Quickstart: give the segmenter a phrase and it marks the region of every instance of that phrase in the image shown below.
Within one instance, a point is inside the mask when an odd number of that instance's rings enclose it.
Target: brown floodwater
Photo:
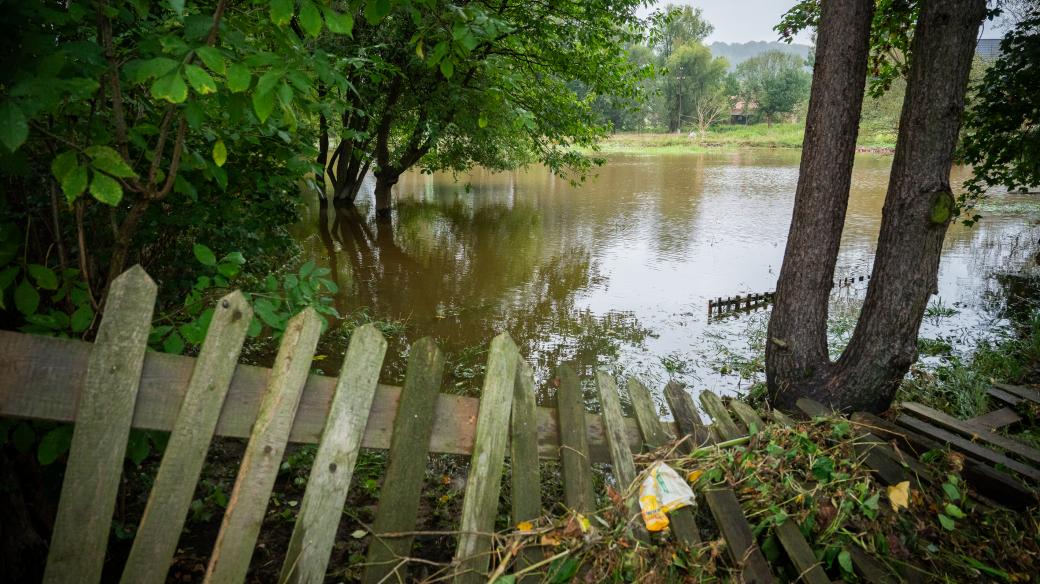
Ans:
[[[341,288],[335,303],[340,313],[402,323],[407,342],[432,334],[448,355],[451,378],[464,392],[467,378],[478,384],[483,351],[494,334],[508,330],[545,385],[558,362],[574,361],[587,373],[601,364],[643,378],[655,388],[674,376],[694,388],[730,393],[749,384],[739,373],[755,352],[768,311],[709,319],[707,305],[709,298],[773,290],[780,267],[792,209],[800,152],[792,150],[746,150],[688,155],[611,155],[595,176],[576,186],[538,167],[500,174],[479,170],[464,175],[408,173],[395,188],[395,210],[390,222],[377,222],[370,202],[372,184],[364,188],[356,210],[320,210],[315,199],[294,231],[308,258],[331,269]],[[996,310],[1000,295],[992,273],[1028,261],[1038,235],[1025,198],[999,195],[976,227],[954,226],[946,237],[933,316],[926,319],[922,335],[947,338],[962,348],[1000,323]],[[836,276],[857,278],[870,273],[891,160],[890,156],[858,154]],[[834,313],[853,314],[865,283],[835,290]],[[389,370],[403,370],[404,352],[392,345]],[[848,331],[838,322],[833,333],[839,338]],[[964,169],[954,170],[956,184],[966,176]]]

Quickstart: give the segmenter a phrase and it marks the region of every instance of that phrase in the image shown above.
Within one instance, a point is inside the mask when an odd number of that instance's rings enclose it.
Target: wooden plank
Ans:
[[[91,583],[100,581],[133,414],[156,295],[156,285],[138,264],[114,279],[110,286],[104,314],[86,371],[82,392],[76,405],[77,421],[74,428],[43,580],[47,583],[79,582]]]
[[[519,360],[515,383],[510,426],[510,445],[512,517],[514,527],[522,522],[534,520],[542,515],[541,486],[537,442],[535,379],[533,369],[527,361]],[[517,569],[522,569],[537,563],[540,559],[538,551],[529,546],[520,552],[517,559]],[[533,582],[538,580],[538,576],[532,573],[520,578],[524,582]]]
[[[80,396],[92,347],[91,343],[0,330],[0,416],[70,422],[76,419],[76,404]],[[147,351],[145,357],[132,426],[140,429],[172,431],[195,365],[196,358]],[[271,369],[240,364],[236,369],[215,432],[221,437],[248,438],[257,415]],[[430,441],[430,452],[453,454],[471,454],[479,402],[476,398],[440,393],[433,410],[435,422]],[[290,434],[290,442],[316,444],[321,436],[336,384],[335,377],[311,375],[307,381]],[[380,385],[376,392],[362,444],[363,448],[388,449],[401,392],[401,387]],[[559,424],[556,409],[538,407],[537,414],[539,457],[543,459],[558,459],[560,454]],[[610,462],[610,456],[605,442],[600,415],[585,414],[589,455],[593,462]],[[635,419],[625,418],[625,429],[630,447],[636,453],[641,447],[641,436]],[[674,434],[674,424],[668,423],[668,431]]]
[[[594,498],[591,467],[588,444],[588,433],[585,426],[585,402],[578,376],[569,365],[561,365],[558,370],[558,376],[560,383],[557,393],[557,400],[560,434],[559,446],[562,463],[561,468],[564,487],[564,501],[567,506],[587,515],[594,509]]]
[[[755,410],[747,404],[739,400],[734,399],[729,401],[729,408],[748,429],[750,433],[754,433],[764,430],[765,423]]]
[[[981,427],[989,429],[991,431],[997,430],[1020,422],[1022,419],[1015,411],[1010,408],[1004,407],[982,415],[966,420]]]
[[[386,340],[373,324],[366,324],[355,329],[350,339],[325,428],[316,454],[279,578],[281,584],[318,584],[324,581],[325,574],[361,445],[361,439],[375,392],[387,346]]]
[[[123,584],[164,583],[175,552],[222,406],[230,384],[253,312],[242,292],[236,291],[218,301],[174,428],[171,434],[121,578]]]
[[[772,409],[771,412],[772,417],[775,422],[783,426],[793,426],[796,421],[781,411],[777,409]]]
[[[415,342],[410,349],[404,388],[393,430],[387,465],[375,518],[372,527],[373,537],[369,544],[363,581],[368,583],[396,580],[392,575],[397,571],[398,578],[407,579],[406,567],[398,558],[408,555],[413,541],[413,536],[386,537],[382,534],[414,531],[421,493],[434,418],[429,415],[442,384],[444,356],[432,338],[427,337]]]
[[[880,481],[891,486],[911,478],[903,467],[898,457],[885,442],[873,434],[868,433],[864,435],[855,437],[853,443],[854,451],[864,462],[866,466],[876,472]]]
[[[470,461],[469,472],[462,510],[459,539],[455,557],[459,570],[455,579],[456,583],[487,582],[492,544],[491,535],[494,531],[499,499],[506,447],[509,434],[509,420],[515,388],[516,375],[520,359],[518,349],[508,333],[503,332],[494,338],[490,346],[486,373],[481,395],[481,406],[477,422],[475,449]]]
[[[1040,480],[1040,470],[1010,458],[993,450],[977,444],[947,431],[906,415],[901,415],[896,419],[899,424],[923,434],[946,443],[951,447],[981,460],[996,464],[1002,465],[1034,481]]]
[[[969,437],[973,440],[981,440],[1006,451],[1017,455],[1035,464],[1040,462],[1040,450],[1028,446],[1022,443],[991,431],[985,427],[976,425],[968,421],[961,421],[947,414],[924,405],[912,402],[902,402],[902,408],[929,422],[947,430],[953,431]]]
[[[204,581],[208,584],[239,584],[245,580],[256,542],[287,442],[293,418],[296,412],[321,330],[321,320],[313,309],[308,308],[291,319],[285,329],[266,392],[255,423],[253,432],[245,451],[219,532],[210,557]]]
[[[664,430],[654,404],[653,399],[645,385],[634,377],[629,377],[627,381],[627,387],[637,422],[639,425],[645,446],[652,449],[662,446],[671,440]]]
[[[755,540],[750,527],[735,495],[729,488],[709,488],[704,491],[705,500],[726,542],[728,554],[735,565],[740,570],[743,581],[748,584],[774,582],[768,565]]]
[[[1040,404],[1040,394],[1037,390],[1021,386],[999,383],[994,383],[994,385],[997,389],[1002,390],[1019,398],[1030,401],[1036,404]]]
[[[988,395],[1002,402],[1012,406],[1016,406],[1024,400],[1017,396],[995,387],[990,387],[986,390]]]
[[[678,432],[682,435],[691,436],[692,444],[686,444],[683,451],[690,452],[694,448],[708,444],[712,442],[712,435],[709,428],[705,426],[696,409],[691,396],[680,383],[671,380],[666,386],[664,391],[667,402],[675,419]]]
[[[816,401],[808,398],[801,398],[796,401],[796,407],[811,418],[818,417],[824,417],[836,415],[834,412]]]
[[[626,499],[629,516],[628,524],[636,538],[648,541],[648,536],[641,519],[638,497],[638,488],[635,484],[636,474],[633,457],[625,439],[622,424],[623,419],[616,382],[607,371],[597,370],[595,378],[606,430],[607,441],[612,454],[612,470],[620,492],[629,495]]]
[[[1032,491],[1014,478],[970,457],[965,457],[962,471],[962,475],[980,494],[1000,502],[1006,506],[1021,508],[1033,504],[1036,500]],[[929,451],[946,451],[946,446],[932,439],[865,412],[857,412],[852,415],[852,421],[867,428],[876,435],[903,445],[919,456]]]
[[[713,419],[715,428],[723,440],[731,440],[745,436],[747,433],[734,422],[730,415],[719,397],[710,391],[705,390],[700,393],[700,400],[705,409],[706,413]]]
[[[646,387],[633,377],[629,377],[627,384],[630,396],[642,433],[644,441],[651,449],[659,447],[668,442],[670,438],[664,431],[656,412],[653,407],[653,401]],[[672,531],[680,542],[688,546],[700,543],[699,531],[692,513],[692,509],[688,507],[683,507],[672,511],[669,515]]]
[[[806,541],[794,519],[788,519],[776,527],[776,535],[798,573],[799,577],[795,580],[811,584],[830,584],[829,579],[816,557],[812,549]]]
[[[887,566],[871,556],[865,551],[855,545],[849,545],[844,548],[851,556],[855,570],[864,580],[872,584],[898,584],[901,580],[887,568]]]

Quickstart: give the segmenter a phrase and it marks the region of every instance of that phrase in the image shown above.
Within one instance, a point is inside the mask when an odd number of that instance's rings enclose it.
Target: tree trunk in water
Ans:
[[[768,385],[773,398],[801,394],[806,386],[819,382],[829,361],[827,346],[827,309],[847,206],[856,141],[866,77],[869,34],[873,10],[873,0],[839,0],[824,3],[819,28],[817,51],[792,220],[767,336],[766,357]]]
[[[389,219],[391,215],[391,199],[392,187],[398,182],[399,174],[387,174],[376,172],[376,178],[375,193],[376,215],[377,219],[384,220]]]
[[[826,297],[799,297],[809,290],[796,284],[813,276],[794,274],[795,270],[814,274],[812,261],[788,267],[787,256],[778,286],[778,304],[772,318],[767,354],[767,373],[774,402],[781,406],[792,404],[798,397],[807,396],[839,409],[880,411],[888,408],[898,386],[916,357],[917,334],[930,295],[935,291],[942,243],[955,209],[948,179],[964,106],[965,91],[979,26],[985,14],[985,0],[953,0],[923,3],[911,49],[911,66],[871,280],[853,338],[837,363],[831,364],[826,354]],[[816,246],[821,238],[840,237],[841,227],[828,231],[821,211],[803,208],[801,214],[814,216],[799,223],[798,197],[789,246]],[[836,255],[824,267],[829,289]],[[815,310],[791,307],[796,303],[816,304]],[[842,191],[841,215],[843,219],[848,181]],[[822,52],[817,53],[816,67],[821,67]],[[811,320],[803,317],[809,312],[816,314]]]

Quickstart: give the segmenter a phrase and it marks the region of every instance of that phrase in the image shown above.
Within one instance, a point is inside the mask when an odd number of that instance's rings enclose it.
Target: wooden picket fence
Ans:
[[[47,583],[99,582],[130,428],[168,431],[171,435],[120,581],[128,584],[165,581],[213,435],[249,438],[204,578],[205,582],[244,582],[281,460],[288,442],[319,444],[278,582],[323,582],[359,451],[363,447],[389,450],[386,476],[375,517],[364,572],[365,582],[405,581],[428,452],[466,454],[471,460],[459,525],[454,576],[456,583],[486,581],[490,572],[532,574],[540,559],[525,552],[505,569],[491,565],[492,541],[506,455],[511,458],[512,523],[543,516],[538,459],[560,459],[566,506],[583,513],[595,512],[592,462],[609,462],[618,485],[630,484],[637,478],[633,454],[688,435],[684,448],[740,438],[774,423],[790,425],[794,420],[775,410],[766,420],[749,405],[704,391],[698,398],[713,424],[704,424],[689,394],[673,382],[663,392],[675,422],[662,421],[648,389],[634,377],[625,384],[635,419],[622,417],[621,394],[612,375],[597,370],[594,383],[602,415],[589,414],[579,375],[567,365],[560,368],[556,410],[536,406],[534,374],[506,333],[492,340],[481,399],[439,393],[445,357],[430,338],[412,345],[403,388],[379,385],[378,378],[388,344],[372,325],[361,326],[352,335],[338,379],[309,374],[320,330],[320,319],[309,309],[289,321],[272,369],[237,364],[252,310],[238,291],[220,299],[197,359],[145,351],[157,287],[139,266],[115,279],[95,343],[0,332],[0,415],[76,423],[44,577]],[[1035,504],[1034,491],[991,465],[1000,464],[1036,482],[1036,451],[1007,444],[991,430],[1014,422],[1016,414],[1001,410],[968,422],[953,421],[921,408],[908,410],[948,429],[939,430],[918,419],[898,420],[898,425],[858,413],[852,419],[876,432],[860,439],[865,460],[884,483],[931,481],[918,461],[899,450],[925,451],[934,447],[933,430],[949,432],[949,444],[969,455],[964,474],[979,492],[1008,504]],[[705,489],[703,498],[725,543],[729,560],[745,582],[772,582],[773,576],[733,490],[724,487]],[[790,520],[776,530],[782,548],[805,582],[823,584],[828,579],[797,525]],[[856,569],[869,582],[886,582],[899,577],[882,561],[850,547]],[[701,531],[688,507],[673,512],[671,536],[687,546],[700,543]],[[951,434],[969,432],[1033,463],[1029,466]],[[994,389],[1006,401],[1038,398],[1024,388]],[[645,539],[634,497],[628,501],[633,535]],[[798,406],[809,416],[830,413],[805,399]]]

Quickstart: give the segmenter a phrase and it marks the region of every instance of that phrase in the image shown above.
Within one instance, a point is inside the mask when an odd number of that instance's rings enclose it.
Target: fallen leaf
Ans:
[[[360,539],[366,536],[367,534],[366,530],[359,529],[352,532],[351,536],[355,539]]]
[[[529,532],[533,530],[534,526],[532,522],[528,521],[523,521],[517,524],[517,530],[524,532]]]
[[[577,514],[578,523],[583,533],[587,533],[590,530],[591,526],[590,522],[585,516],[581,514]]]
[[[891,507],[894,512],[898,512],[902,508],[907,508],[910,494],[909,485],[909,481],[903,481],[895,485],[887,487],[887,494]]]
[[[701,477],[704,473],[704,471],[700,469],[696,469],[687,474],[687,481],[692,484],[696,483]]]

